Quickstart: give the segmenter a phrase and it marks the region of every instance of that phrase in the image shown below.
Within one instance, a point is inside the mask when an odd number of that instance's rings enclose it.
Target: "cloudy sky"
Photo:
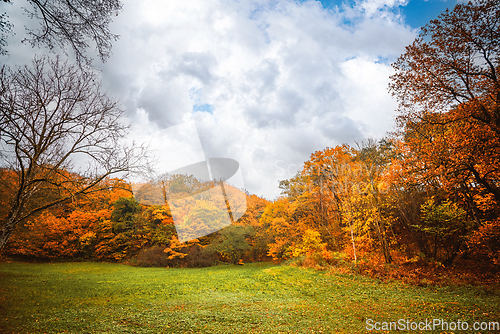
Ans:
[[[272,199],[279,195],[278,181],[292,177],[314,151],[344,143],[353,144],[366,138],[380,138],[393,129],[395,103],[386,90],[392,70],[390,65],[416,37],[420,26],[437,17],[440,12],[455,5],[456,0],[356,0],[352,1],[238,0],[124,0],[124,10],[114,21],[110,29],[121,37],[114,45],[112,57],[104,64],[95,62],[102,71],[103,84],[110,94],[119,98],[133,126],[131,138],[148,143],[159,158],[161,167],[166,171],[214,157],[229,158],[239,161],[245,188],[252,193]],[[29,63],[34,50],[18,43],[22,33],[8,39],[10,56],[1,60],[10,63]],[[24,23],[31,24],[26,16],[10,14],[18,32]],[[9,13],[23,6],[20,0],[9,6]]]

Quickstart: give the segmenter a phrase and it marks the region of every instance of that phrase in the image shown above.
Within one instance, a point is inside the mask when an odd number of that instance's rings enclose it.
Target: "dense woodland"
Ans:
[[[366,140],[355,145],[340,145],[313,152],[294,178],[280,181],[282,196],[271,202],[245,192],[248,210],[237,222],[215,233],[184,243],[179,243],[168,204],[152,205],[140,200],[147,195],[132,192],[132,185],[110,175],[96,180],[95,191],[82,190],[82,176],[55,165],[33,165],[33,169],[50,170],[51,180],[30,193],[29,207],[45,208],[44,202],[55,203],[43,210],[35,211],[20,222],[3,251],[6,256],[45,260],[80,258],[107,261],[121,261],[144,266],[207,266],[222,262],[285,260],[317,267],[347,265],[361,268],[378,266],[431,265],[444,268],[465,265],[472,271],[481,266],[494,273],[500,265],[500,104],[500,9],[498,1],[479,1],[473,5],[460,4],[424,27],[419,37],[394,64],[395,73],[391,78],[390,91],[399,102],[397,131],[381,140]],[[1,170],[0,205],[1,222],[6,222],[21,183],[26,181],[19,164]],[[177,183],[209,187],[188,176],[174,176]],[[201,205],[207,218],[219,209],[208,201]]]
[[[411,158],[424,162],[425,157],[413,156],[419,153],[408,149],[419,142],[393,142],[385,139],[378,142],[368,141],[355,148],[344,145],[315,152],[296,176],[280,182],[282,196],[272,202],[254,195],[246,195],[248,209],[244,216],[234,224],[210,235],[184,243],[179,243],[168,205],[156,205],[138,204],[146,195],[144,191],[133,194],[131,185],[119,179],[108,179],[103,182],[109,189],[76,198],[71,202],[60,204],[30,219],[17,230],[5,249],[5,254],[22,258],[46,260],[79,258],[112,261],[123,261],[146,266],[209,266],[221,261],[228,262],[296,259],[302,263],[322,266],[354,262],[360,264],[383,263],[431,262],[446,266],[471,259],[496,265],[500,264],[500,223],[498,206],[493,195],[472,179],[457,181],[434,175],[434,169],[420,169]],[[13,171],[3,170],[2,181],[15,183],[16,177]],[[204,216],[219,210],[216,206],[204,203]],[[1,209],[7,208],[8,194],[3,190]],[[189,177],[177,176],[177,183],[183,186]],[[48,189],[40,201],[52,195]]]

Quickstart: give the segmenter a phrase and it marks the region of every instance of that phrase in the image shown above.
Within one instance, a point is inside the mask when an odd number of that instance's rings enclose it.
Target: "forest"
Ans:
[[[0,193],[1,255],[6,258],[41,261],[80,260],[120,262],[138,266],[185,267],[205,267],[225,262],[237,264],[272,260],[321,269],[332,267],[378,276],[409,277],[423,268],[429,274],[448,271],[488,282],[494,281],[500,265],[500,103],[500,7],[498,1],[479,1],[474,4],[460,4],[424,27],[420,35],[395,62],[389,90],[399,103],[396,122],[397,130],[382,139],[367,139],[354,145],[339,145],[314,152],[294,177],[280,181],[281,197],[271,201],[250,194],[243,189],[227,188],[246,198],[247,210],[243,216],[226,228],[186,242],[179,242],[168,201],[159,205],[147,204],[147,184],[132,184],[114,174],[133,169],[133,162],[141,156],[141,147],[127,151],[113,150],[123,130],[116,121],[120,115],[115,102],[103,95],[90,77],[78,77],[79,68],[58,60],[36,59],[32,69],[2,70],[0,132],[4,160],[11,159],[11,164],[0,169]],[[185,219],[195,225],[212,224],[221,209],[209,200],[196,199],[198,214],[186,213]],[[187,175],[170,175],[171,190],[179,194],[217,186]],[[83,150],[104,167],[104,172],[96,168],[89,174],[73,171],[68,157]],[[50,87],[42,96],[44,108],[40,108],[39,95],[31,96],[29,87]],[[62,75],[45,76],[48,70]],[[108,118],[100,118],[104,110]]]

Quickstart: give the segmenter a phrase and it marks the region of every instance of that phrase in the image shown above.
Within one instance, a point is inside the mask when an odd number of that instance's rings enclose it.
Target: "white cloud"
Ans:
[[[390,19],[390,15],[383,9],[390,9],[399,6],[406,5],[409,0],[364,0],[358,2],[358,7],[362,9],[368,17],[378,16],[385,17],[389,17]]]
[[[395,109],[394,102],[391,97],[387,92],[387,88],[389,83],[389,76],[393,73],[392,69],[389,65],[377,63],[375,58],[374,60],[365,57],[350,59],[342,64],[342,72],[345,78],[344,85],[341,91],[343,101],[345,101],[345,107],[349,112],[350,119],[358,124],[362,122],[366,126],[364,134],[367,137],[380,138],[384,136],[385,132],[390,131],[391,127],[394,123],[394,113]]]
[[[390,67],[379,59],[394,60],[415,37],[415,32],[406,27],[391,8],[402,3],[397,0],[373,0],[359,1],[352,7],[324,9],[319,1],[267,0],[124,0],[124,12],[117,17],[111,28],[122,37],[114,44],[112,57],[102,67],[104,84],[110,93],[119,97],[130,118],[138,121],[133,135],[138,138],[155,138],[151,134],[192,119],[196,122],[203,149],[208,157],[227,157],[239,161],[248,190],[271,199],[279,194],[278,180],[291,177],[312,152],[346,142],[351,143],[367,136],[379,137],[392,128],[392,115],[395,105],[386,91]],[[210,105],[211,113],[193,110],[193,106]]]
[[[113,58],[103,67],[104,77],[110,89],[123,96],[125,107],[133,114],[139,107],[147,112],[150,120],[162,128],[192,119],[196,121],[205,153],[209,157],[227,157],[239,160],[248,190],[270,198],[278,195],[278,180],[290,177],[314,151],[346,142],[350,143],[368,136],[382,137],[392,126],[393,103],[386,91],[390,67],[376,59],[394,59],[415,36],[388,8],[398,4],[393,0],[360,2],[350,11],[325,10],[319,2],[309,1],[299,3],[284,0],[226,1],[186,0],[188,1],[125,1],[125,11],[118,19],[113,28],[123,36],[115,45]],[[210,105],[212,113],[193,111],[193,105]],[[347,26],[345,14],[351,23]]]

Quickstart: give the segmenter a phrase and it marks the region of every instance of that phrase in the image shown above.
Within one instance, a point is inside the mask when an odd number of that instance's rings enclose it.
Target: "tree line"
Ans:
[[[381,140],[367,140],[354,146],[340,145],[314,152],[297,175],[279,183],[283,195],[272,202],[246,194],[249,210],[238,222],[221,231],[184,243],[177,241],[169,205],[141,205],[130,193],[130,186],[115,174],[147,168],[144,148],[120,146],[127,129],[120,121],[121,111],[115,101],[102,92],[96,77],[81,67],[45,57],[34,58],[33,65],[14,69],[3,67],[0,77],[0,131],[2,168],[0,249],[11,255],[45,258],[78,257],[163,265],[205,265],[220,261],[297,260],[320,264],[332,264],[344,261],[358,263],[378,261],[385,263],[430,261],[446,265],[472,260],[496,265],[500,264],[500,43],[500,0],[479,0],[472,3],[457,5],[423,27],[419,35],[394,64],[389,91],[398,100],[397,131]],[[87,155],[87,170],[75,170],[72,158]],[[212,203],[203,203],[206,213],[215,212]]]
[[[182,243],[178,240],[174,222],[167,201],[162,205],[139,204],[142,199],[149,196],[149,188],[142,186],[134,193],[131,185],[119,178],[109,178],[102,181],[100,185],[103,190],[89,194],[81,194],[71,201],[58,204],[29,219],[17,229],[4,250],[4,254],[16,258],[32,260],[66,260],[73,259],[107,261],[126,261],[130,263],[145,266],[208,266],[221,262],[258,261],[269,260],[264,232],[259,223],[258,219],[268,201],[255,195],[244,194],[247,202],[247,211],[236,223],[218,232]],[[199,198],[197,209],[209,218],[211,213],[220,211],[216,204]],[[198,212],[186,210],[184,219],[196,228],[197,224],[192,218],[198,216]],[[180,187],[193,182],[192,177],[178,175],[175,181]],[[9,170],[2,170],[2,179],[15,183],[16,175]],[[9,200],[9,192],[0,190],[0,204],[6,204]],[[40,199],[53,196],[50,190],[45,190]],[[2,205],[1,216],[6,217],[8,205]],[[222,219],[221,215],[216,214],[213,219]],[[237,190],[226,186],[228,192]],[[183,189],[176,189],[179,194]]]

